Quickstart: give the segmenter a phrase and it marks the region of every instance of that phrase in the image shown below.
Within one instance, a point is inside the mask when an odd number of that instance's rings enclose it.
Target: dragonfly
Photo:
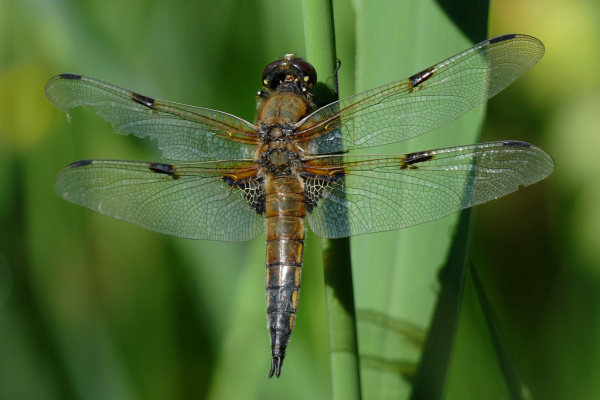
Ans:
[[[545,48],[539,39],[519,33],[491,38],[407,78],[318,107],[313,89],[317,81],[316,69],[307,61],[290,53],[266,66],[262,75],[262,88],[258,91],[256,120],[252,123],[225,112],[156,99],[78,74],[61,74],[47,81],[44,93],[52,104],[66,113],[73,107],[91,106],[99,116],[111,122],[117,132],[155,140],[165,159],[179,163],[86,159],[71,163],[56,177],[55,192],[65,200],[154,231],[182,238],[234,242],[251,240],[266,230],[266,275],[267,313],[271,344],[271,366],[268,377],[279,376],[294,324],[299,300],[306,221],[315,234],[328,239],[399,229],[425,223],[500,197],[548,177],[554,169],[553,159],[538,146],[514,139],[401,154],[353,155],[350,151],[408,140],[451,122],[504,89],[541,59]]]

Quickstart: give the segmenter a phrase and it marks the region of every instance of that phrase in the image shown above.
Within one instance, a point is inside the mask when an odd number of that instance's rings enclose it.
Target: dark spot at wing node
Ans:
[[[506,34],[508,35],[503,35],[490,39],[489,40],[489,44],[493,44],[498,43],[509,40],[514,39],[516,36],[516,34]]]
[[[412,87],[416,87],[425,81],[431,78],[435,73],[436,68],[435,67],[431,67],[418,73],[410,77],[410,84]]]
[[[261,215],[265,213],[266,209],[266,194],[264,188],[262,179],[247,179],[236,181],[232,178],[228,176],[223,176],[221,180],[230,186],[241,190],[243,197],[247,201],[251,208],[255,210],[257,214]]]
[[[78,74],[64,73],[65,74],[61,74],[60,77],[61,79],[74,80],[81,80],[82,76]]]
[[[413,164],[425,162],[431,160],[436,156],[430,154],[430,153],[426,151],[424,152],[410,153],[405,156],[405,158],[401,164],[401,169],[411,168],[412,169],[416,169],[419,168]]]
[[[74,168],[81,167],[85,166],[90,165],[93,163],[93,160],[80,160],[70,164],[69,167]]]
[[[503,146],[507,147],[524,148],[530,148],[531,146],[531,144],[526,142],[511,140],[507,141],[505,141],[503,142]]]
[[[301,176],[304,180],[304,191],[306,202],[306,212],[311,213],[318,204],[320,200],[323,196],[327,188],[337,184],[346,174],[344,170],[339,170],[333,175],[318,175],[308,174]]]
[[[176,173],[176,169],[172,165],[168,164],[156,163],[151,163],[147,166],[152,172],[169,175],[170,176],[175,180],[181,178],[179,177],[181,176]]]
[[[155,100],[152,98],[135,93],[132,93],[132,99],[136,102],[152,109],[155,109]]]

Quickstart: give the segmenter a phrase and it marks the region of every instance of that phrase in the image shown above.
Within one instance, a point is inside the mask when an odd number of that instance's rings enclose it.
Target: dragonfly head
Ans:
[[[272,62],[266,66],[263,72],[262,79],[264,86],[269,89],[279,92],[295,92],[301,95],[308,95],[312,90],[317,80],[317,75],[316,71],[312,65],[301,58],[295,57],[295,54],[287,54],[280,60]]]

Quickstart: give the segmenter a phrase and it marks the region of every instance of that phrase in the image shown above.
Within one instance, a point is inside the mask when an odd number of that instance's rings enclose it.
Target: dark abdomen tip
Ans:
[[[281,373],[281,369],[284,357],[285,356],[273,356],[272,359],[270,372],[268,377],[271,378],[275,374],[277,378],[279,378]]]

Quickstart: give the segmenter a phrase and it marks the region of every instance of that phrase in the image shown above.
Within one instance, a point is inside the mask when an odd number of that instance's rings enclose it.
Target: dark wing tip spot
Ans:
[[[82,78],[82,76],[78,74],[65,73],[60,75],[59,75],[61,79],[72,80],[81,80]]]
[[[516,37],[516,34],[505,34],[507,35],[503,35],[490,39],[489,40],[489,44],[494,44],[502,42],[513,39]]]
[[[152,98],[136,93],[132,93],[132,100],[133,100],[138,103],[150,108],[153,109],[155,108],[155,100]]]
[[[505,141],[503,142],[503,146],[507,147],[522,148],[530,148],[532,144],[525,142],[513,140],[508,140],[510,141]]]
[[[69,167],[74,168],[86,166],[91,165],[93,162],[93,160],[78,160],[80,161],[76,161],[70,164]]]

